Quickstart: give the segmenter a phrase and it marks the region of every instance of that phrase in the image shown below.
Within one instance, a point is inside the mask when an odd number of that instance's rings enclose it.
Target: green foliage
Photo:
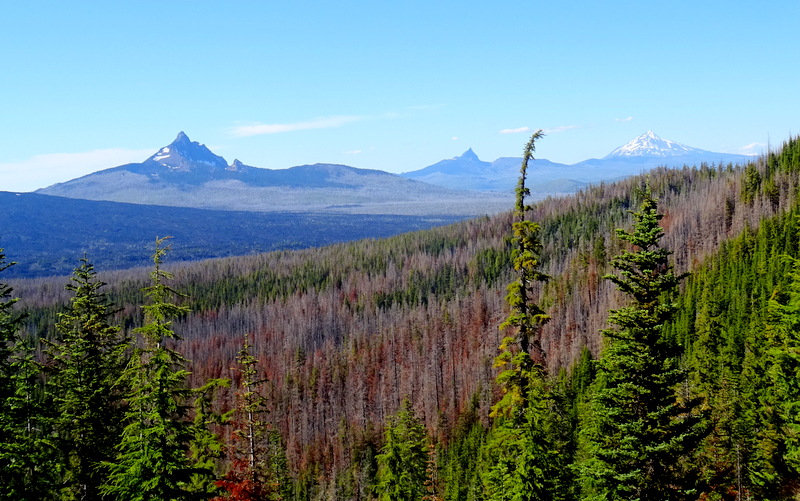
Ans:
[[[12,296],[13,289],[8,284],[0,283],[0,362],[2,371],[0,373],[0,401],[5,401],[13,392],[11,382],[11,372],[8,364],[18,338],[18,332],[20,325],[21,319],[13,310],[14,305],[19,299]],[[15,264],[14,262],[8,263],[2,248],[0,248],[0,272],[5,271]]]
[[[785,466],[782,452],[786,435],[782,429],[780,385],[774,378],[775,355],[790,319],[781,315],[786,312],[780,305],[791,304],[794,259],[798,257],[796,208],[787,214],[763,220],[757,230],[749,230],[727,243],[688,280],[676,317],[670,328],[670,337],[681,340],[686,348],[691,371],[688,380],[690,392],[702,398],[704,407],[710,414],[711,432],[701,443],[691,464],[701,477],[703,494],[710,499],[746,498],[759,499],[791,499],[795,476]],[[784,163],[776,161],[776,169]]]
[[[543,377],[530,378],[530,385],[526,392],[529,398],[529,405],[521,410],[522,416],[498,417],[486,440],[481,459],[485,500],[519,501],[551,499],[556,500],[570,499],[572,479],[568,465],[572,457],[566,444],[561,440],[565,423],[557,418],[556,403],[551,389],[546,386]]]
[[[691,494],[695,486],[681,459],[689,455],[703,435],[701,415],[695,409],[697,402],[680,398],[677,392],[685,374],[679,365],[680,350],[676,343],[662,335],[662,328],[674,315],[677,307],[673,299],[681,276],[676,276],[668,259],[670,252],[658,245],[663,232],[658,223],[662,216],[657,211],[657,204],[648,187],[643,191],[640,210],[633,213],[635,220],[633,232],[618,230],[619,238],[633,245],[635,250],[624,252],[611,261],[621,274],[606,276],[630,297],[630,305],[610,312],[609,321],[618,327],[604,330],[607,342],[600,358],[592,408],[585,421],[584,431],[589,443],[588,458],[583,465],[583,482],[586,496],[601,499],[675,499]]]
[[[214,403],[217,399],[216,393],[221,389],[229,387],[231,383],[229,379],[216,378],[209,381],[199,388],[193,389],[193,393],[196,397],[193,404],[194,416],[192,431],[194,435],[190,444],[189,455],[199,473],[195,473],[187,490],[194,493],[200,498],[204,497],[212,493],[217,494],[216,475],[225,456],[225,445],[218,434],[212,430],[227,424],[230,417],[231,412],[220,414],[214,410]],[[208,475],[209,471],[214,472],[214,476]]]
[[[769,353],[772,365],[769,370],[769,377],[773,382],[777,400],[780,404],[779,411],[782,433],[785,438],[784,453],[783,459],[787,468],[794,475],[800,475],[800,385],[800,323],[800,260],[795,258],[791,274],[791,281],[787,302],[782,304],[773,299],[769,303],[771,316],[767,331],[773,346]]]
[[[188,312],[188,308],[169,301],[176,292],[164,283],[171,275],[161,269],[162,260],[169,247],[163,247],[164,239],[157,239],[153,260],[156,268],[151,273],[152,284],[144,290],[151,303],[144,306],[146,323],[135,331],[139,334],[141,346],[136,349],[124,377],[130,382],[130,391],[127,397],[129,405],[126,416],[128,421],[117,449],[117,458],[108,464],[109,475],[102,492],[116,499],[135,500],[164,499],[198,499],[201,495],[191,492],[190,486],[197,481],[196,475],[212,475],[210,470],[195,465],[188,454],[190,444],[195,435],[191,421],[187,417],[189,408],[187,402],[192,392],[187,386],[186,359],[168,345],[170,341],[179,339],[171,328],[172,320]]]
[[[482,485],[478,469],[480,456],[487,433],[478,416],[478,397],[474,395],[469,407],[459,418],[453,430],[447,447],[441,449],[439,453],[439,462],[441,466],[441,478],[444,490],[443,497],[446,501],[474,501],[482,499]]]
[[[533,134],[525,147],[519,180],[516,189],[515,221],[512,225],[512,263],[518,277],[509,285],[506,299],[511,311],[500,329],[514,329],[514,336],[505,336],[500,347],[501,352],[495,360],[495,367],[503,368],[496,379],[503,392],[502,398],[493,406],[491,415],[496,419],[483,448],[481,475],[486,498],[492,500],[563,499],[565,495],[564,466],[571,460],[559,448],[560,421],[556,419],[556,404],[543,367],[534,361],[543,362],[545,357],[538,340],[541,328],[550,318],[533,300],[536,284],[547,281],[549,277],[540,271],[539,257],[542,249],[539,224],[526,220],[526,214],[530,207],[523,202],[529,191],[525,184],[529,159],[533,158],[535,141],[544,136],[541,130]]]
[[[746,167],[744,177],[741,188],[741,198],[746,203],[750,203],[757,195],[762,182],[761,176],[755,165],[751,163]]]
[[[415,415],[408,400],[404,400],[401,408],[398,413],[390,418],[385,428],[385,443],[377,457],[378,469],[376,480],[375,492],[381,500],[392,501],[409,501],[421,499],[425,494],[424,484],[426,479],[427,441],[425,430],[422,424]]]
[[[533,300],[535,283],[546,281],[549,277],[540,271],[539,255],[542,247],[539,237],[539,224],[526,220],[526,214],[529,209],[524,200],[530,193],[525,184],[527,174],[528,162],[532,159],[536,141],[544,135],[541,130],[533,134],[526,145],[520,170],[520,176],[516,189],[516,201],[514,213],[516,220],[512,225],[512,263],[518,278],[508,285],[506,300],[511,310],[508,318],[500,325],[500,329],[514,329],[514,336],[505,337],[500,347],[501,353],[495,360],[495,367],[505,368],[498,376],[497,381],[503,391],[503,397],[493,408],[493,416],[502,415],[508,416],[517,411],[523,411],[529,406],[527,392],[532,379],[542,377],[541,369],[535,366],[532,356],[544,359],[536,337],[541,327],[550,319]],[[531,342],[533,342],[537,353],[531,353]]]
[[[792,258],[788,275],[789,283],[784,293],[770,299],[766,307],[765,337],[756,349],[760,351],[759,375],[753,374],[761,383],[756,394],[759,404],[756,414],[760,432],[755,441],[756,447],[755,462],[760,466],[753,476],[754,484],[759,486],[762,493],[778,493],[782,491],[797,494],[800,490],[797,485],[788,485],[779,479],[800,479],[800,258]]]
[[[48,343],[49,369],[48,392],[53,400],[55,415],[54,423],[58,446],[63,457],[62,499],[101,499],[99,490],[105,476],[100,466],[112,458],[123,427],[124,410],[122,399],[121,377],[126,363],[125,355],[129,344],[118,327],[111,324],[112,307],[100,290],[105,284],[97,280],[93,265],[84,257],[66,288],[74,294],[67,310],[59,315],[56,337]]]
[[[19,299],[12,296],[13,289],[5,283],[0,283],[0,485],[11,485],[18,477],[12,469],[15,454],[12,450],[14,443],[15,423],[9,403],[11,398],[15,396],[15,367],[12,360],[18,341],[18,333],[20,326],[20,318],[13,310],[14,303]],[[6,263],[6,256],[0,248],[0,271],[4,271],[15,263]]]
[[[57,465],[55,450],[50,441],[51,431],[51,413],[44,394],[41,376],[41,367],[35,360],[35,349],[34,344],[20,337],[19,328],[21,319],[13,310],[13,306],[19,299],[12,297],[12,287],[0,283],[0,499],[46,499],[55,496]],[[0,272],[15,264],[5,262],[5,255],[0,248]]]
[[[44,392],[41,376],[41,366],[35,360],[35,348],[28,340],[19,340],[11,357],[9,363],[13,393],[4,401],[0,426],[0,434],[3,438],[0,448],[0,462],[3,466],[2,471],[3,483],[0,487],[0,498],[9,499],[49,499],[55,497],[59,462],[55,447],[52,441],[52,410]]]

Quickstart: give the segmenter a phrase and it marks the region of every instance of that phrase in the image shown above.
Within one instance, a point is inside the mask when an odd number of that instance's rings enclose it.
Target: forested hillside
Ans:
[[[187,295],[178,302],[192,309],[170,325],[183,340],[167,342],[186,358],[187,380],[196,388],[216,378],[233,378],[234,385],[219,388],[214,399],[217,410],[234,409],[245,371],[232,369],[250,353],[258,378],[265,379],[262,402],[272,427],[272,450],[285,452],[286,466],[278,476],[284,497],[292,499],[410,499],[420,493],[431,499],[507,499],[510,494],[492,490],[493,457],[501,427],[514,421],[491,409],[509,387],[496,384],[495,358],[506,335],[497,328],[509,315],[505,287],[515,279],[511,213],[393,237],[305,250],[217,260],[169,267],[176,277],[168,286]],[[645,183],[656,201],[664,236],[652,243],[670,251],[676,278],[687,272],[672,320],[656,328],[658,346],[671,346],[680,382],[666,388],[696,419],[695,444],[676,453],[669,499],[791,499],[800,487],[795,349],[800,275],[796,216],[800,166],[800,141],[792,138],[783,148],[746,166],[716,165],[654,170],[648,177],[597,186],[566,198],[549,199],[533,206],[526,219],[537,222],[539,270],[551,278],[534,286],[532,299],[551,318],[536,329],[534,361],[541,363],[541,401],[558,419],[546,418],[565,477],[549,487],[553,499],[632,498],[633,494],[609,494],[599,465],[614,460],[598,454],[594,420],[604,420],[596,405],[609,387],[611,362],[591,363],[606,352],[601,329],[608,327],[609,312],[629,302],[604,275],[615,272],[625,251],[633,249],[614,229],[634,227],[631,211],[648,214]],[[65,280],[39,279],[14,282],[15,311],[27,313],[19,330],[31,338],[53,339],[57,322],[72,293],[63,289]],[[139,305],[148,303],[142,291],[150,282],[144,271],[103,273],[110,301],[122,309],[112,317],[125,331],[148,324]],[[387,495],[399,464],[415,473],[416,494]],[[392,444],[413,442],[409,454],[392,463]],[[533,475],[529,477],[528,497],[538,485]],[[253,345],[243,355],[245,335]],[[8,256],[23,263],[26,256]]]

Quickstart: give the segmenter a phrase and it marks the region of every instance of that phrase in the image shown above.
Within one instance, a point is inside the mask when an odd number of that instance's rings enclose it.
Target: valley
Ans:
[[[438,454],[436,491],[443,499],[477,499],[466,492],[485,492],[489,465],[480,462],[500,425],[491,408],[503,394],[494,362],[504,338],[498,327],[509,314],[505,288],[514,280],[510,214],[502,213],[382,239],[337,244],[320,248],[225,258],[170,267],[176,276],[169,286],[187,295],[181,302],[192,309],[172,325],[182,339],[173,345],[187,358],[192,387],[218,377],[238,378],[230,368],[249,333],[259,373],[266,377],[262,392],[286,460],[281,492],[289,499],[371,499],[378,483],[390,424],[400,417],[405,402]],[[632,248],[616,237],[615,228],[632,228],[631,214],[642,202],[641,187],[647,182],[658,201],[664,248],[670,250],[677,274],[692,273],[680,288],[675,318],[663,326],[664,343],[674,343],[687,376],[681,390],[704,402],[706,430],[691,454],[673,458],[680,480],[704,495],[743,488],[760,499],[775,495],[793,486],[790,457],[765,453],[772,447],[794,447],[790,437],[769,427],[792,424],[789,414],[763,415],[756,404],[766,398],[783,405],[773,393],[773,351],[788,345],[769,311],[795,300],[792,261],[800,256],[796,224],[800,142],[792,138],[779,150],[744,166],[706,165],[674,169],[658,168],[643,176],[592,187],[567,197],[551,198],[534,204],[527,217],[539,225],[541,271],[552,278],[535,287],[536,301],[550,318],[535,334],[554,412],[561,417],[558,440],[564,440],[558,460],[577,465],[586,449],[580,431],[588,426],[586,408],[600,389],[595,359],[602,356],[609,311],[626,305],[624,297],[604,275],[614,272],[614,257]],[[69,296],[60,278],[11,281],[25,314],[24,333],[49,338]],[[122,309],[114,319],[128,329],[145,324],[140,305],[146,303],[147,270],[103,272],[110,299]],[[557,486],[564,499],[584,499],[577,488],[592,490],[591,478],[578,475]],[[219,391],[215,403],[225,410],[237,405],[235,388]],[[766,483],[764,472],[778,472]]]

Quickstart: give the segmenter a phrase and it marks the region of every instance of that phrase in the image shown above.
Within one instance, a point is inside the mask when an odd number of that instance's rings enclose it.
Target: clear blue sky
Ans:
[[[716,152],[753,153],[764,151],[769,140],[775,146],[800,129],[800,41],[797,31],[800,2],[789,0],[763,3],[734,1],[612,2],[462,1],[213,2],[209,1],[43,2],[7,2],[0,23],[0,190],[26,191],[131,161],[142,161],[182,131],[227,159],[265,168],[283,168],[307,163],[328,162],[398,172],[416,170],[471,148],[484,160],[520,155],[529,132],[542,127],[549,135],[539,143],[537,156],[565,164],[602,156],[649,129],[666,139]]]

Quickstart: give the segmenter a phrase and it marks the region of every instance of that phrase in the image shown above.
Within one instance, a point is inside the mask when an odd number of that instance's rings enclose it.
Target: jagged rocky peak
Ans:
[[[689,154],[697,150],[696,149],[668,140],[663,139],[658,136],[652,131],[648,131],[626,144],[612,151],[606,158],[623,157],[658,157],[681,156]]]
[[[223,169],[227,168],[227,162],[221,157],[211,152],[205,145],[191,141],[185,133],[181,131],[173,142],[162,148],[152,156],[145,161],[148,162],[155,162],[171,170],[178,171],[192,171],[199,167],[208,168],[216,168]]]
[[[247,170],[248,166],[244,164],[240,161],[240,160],[236,159],[227,168],[228,171],[237,172],[241,172],[245,170]]]
[[[455,157],[463,160],[474,160],[478,161],[479,159],[477,155],[474,152],[471,147],[459,157]]]
[[[191,141],[185,133],[184,131],[180,131],[177,136],[175,140],[173,141],[172,145],[183,143],[187,144],[191,144]]]

